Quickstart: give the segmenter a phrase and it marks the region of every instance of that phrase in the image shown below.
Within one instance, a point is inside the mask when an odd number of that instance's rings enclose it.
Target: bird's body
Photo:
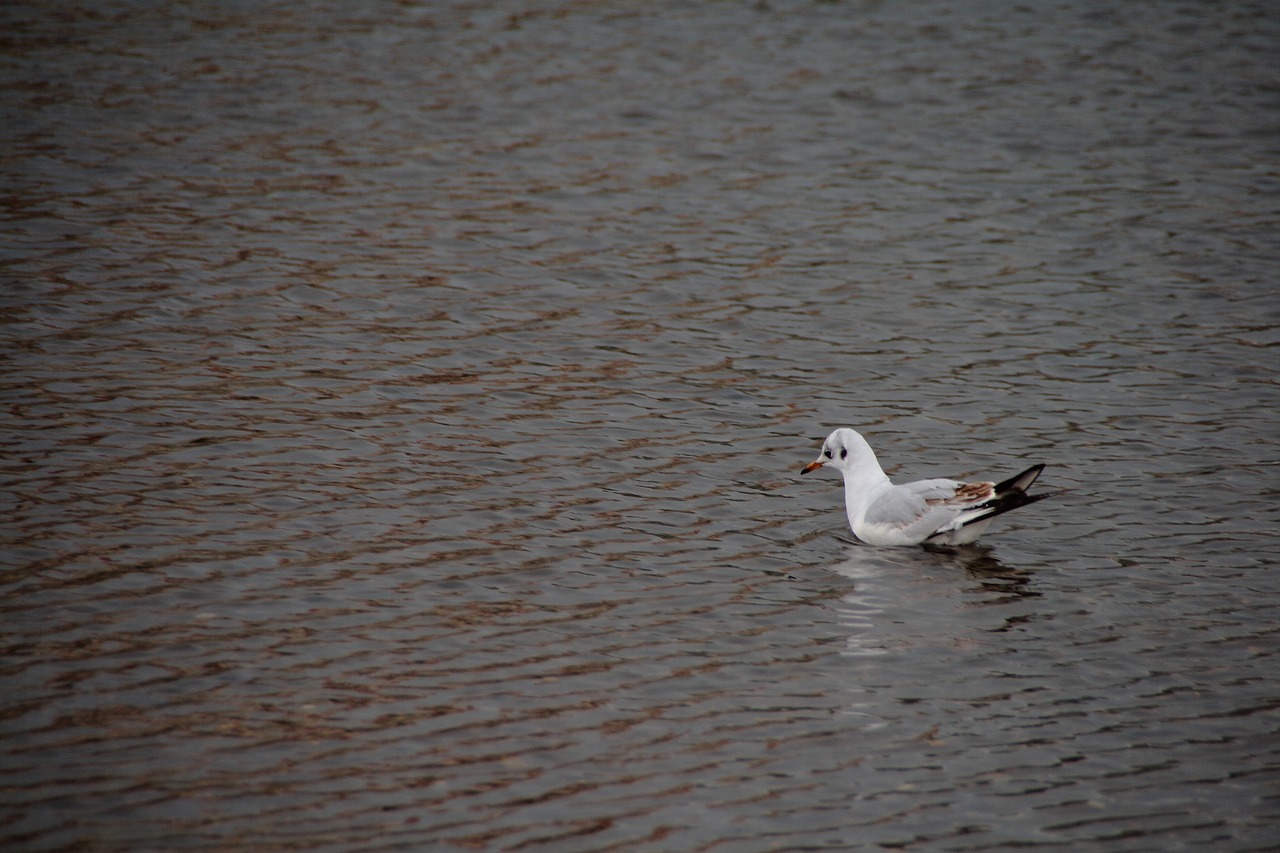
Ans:
[[[801,474],[829,464],[844,476],[846,510],[851,529],[862,542],[878,546],[902,546],[928,543],[950,545],[968,544],[976,540],[996,516],[1041,499],[1048,494],[1032,496],[1026,493],[1044,468],[1042,463],[1000,483],[985,482],[965,483],[948,479],[931,479],[896,485],[885,475],[873,451],[863,437],[854,430],[842,427],[831,433],[825,441],[819,458],[804,468]]]

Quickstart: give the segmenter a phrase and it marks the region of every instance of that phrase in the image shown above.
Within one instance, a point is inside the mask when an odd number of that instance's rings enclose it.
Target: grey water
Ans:
[[[370,2],[355,3],[7,3],[0,7],[0,235],[0,847],[21,851],[349,851],[1274,850],[1280,821],[1280,512],[1277,508],[1280,311],[1280,11],[1271,3],[628,2]],[[1039,461],[1055,497],[1007,515],[973,548],[875,550],[852,541],[834,474],[797,475],[836,425],[863,430],[892,476],[998,479]]]

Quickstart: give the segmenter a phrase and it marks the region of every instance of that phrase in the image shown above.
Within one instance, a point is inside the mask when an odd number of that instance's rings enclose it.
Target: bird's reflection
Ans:
[[[1023,597],[1037,597],[1042,595],[1028,586],[1034,574],[1027,570],[1005,565],[995,555],[992,547],[976,544],[960,546],[923,546],[923,550],[935,556],[945,565],[950,565],[962,570],[985,590]]]
[[[961,645],[969,643],[976,632],[1003,632],[1036,616],[1026,603],[1042,595],[1033,588],[1033,572],[1003,564],[990,547],[978,545],[905,549],[882,549],[852,544],[832,570],[853,582],[853,587],[843,592],[835,609],[842,624],[851,630],[845,653],[862,657],[932,647],[944,636]]]
[[[834,572],[856,579],[876,576],[885,571],[909,571],[932,567],[959,572],[976,581],[981,588],[1029,597],[1041,595],[1028,586],[1034,575],[1031,571],[1006,565],[996,556],[993,547],[977,544],[954,546],[929,545],[908,549],[882,549],[870,547],[854,541],[842,539],[849,543],[844,560],[831,567]]]

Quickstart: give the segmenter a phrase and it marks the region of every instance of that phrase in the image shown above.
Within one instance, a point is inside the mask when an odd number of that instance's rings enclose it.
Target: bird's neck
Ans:
[[[879,466],[876,459],[872,457],[848,470],[844,478],[846,506],[852,524],[855,518],[860,521],[867,506],[885,490],[892,487],[892,483]]]

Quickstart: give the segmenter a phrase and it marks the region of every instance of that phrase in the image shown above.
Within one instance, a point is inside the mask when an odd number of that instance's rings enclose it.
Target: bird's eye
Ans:
[[[847,458],[848,452],[846,448],[841,448],[840,456],[843,459]]]
[[[829,459],[832,458],[832,451],[829,449],[824,449],[823,453],[825,457]]]

